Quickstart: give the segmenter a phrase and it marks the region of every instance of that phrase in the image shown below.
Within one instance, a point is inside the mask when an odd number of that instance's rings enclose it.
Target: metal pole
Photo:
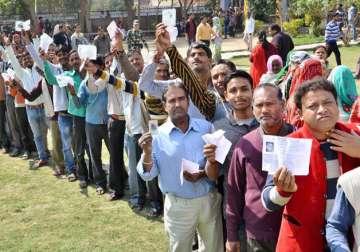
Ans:
[[[34,9],[35,7],[34,12],[35,10],[35,16],[37,16],[37,12],[38,14],[37,9],[37,0],[35,0],[35,4]]]

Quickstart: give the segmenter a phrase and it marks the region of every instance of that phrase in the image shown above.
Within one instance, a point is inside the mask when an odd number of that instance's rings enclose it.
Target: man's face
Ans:
[[[166,64],[159,64],[156,69],[155,74],[155,80],[168,80],[169,78],[169,66]]]
[[[132,65],[136,68],[139,73],[141,73],[144,67],[144,61],[142,55],[138,54],[139,53],[134,53],[133,55],[129,57],[129,60]]]
[[[213,85],[214,85],[222,97],[223,95],[225,90],[224,85],[224,80],[226,76],[230,73],[230,70],[228,66],[224,64],[218,64],[220,65],[215,65],[211,70],[211,77]]]
[[[254,91],[253,102],[253,112],[255,117],[261,126],[265,130],[270,130],[278,125],[282,124],[283,113],[284,109],[284,102],[280,100],[277,96],[277,89],[270,87],[263,87]]]
[[[50,62],[52,62],[54,60],[55,56],[55,46],[56,45],[53,44],[49,45],[48,52],[47,52]]]
[[[28,54],[30,53],[25,52],[27,53],[24,53],[22,58],[23,64],[23,66],[28,68],[32,68],[34,62],[33,61],[30,55]]]
[[[276,33],[276,31],[271,29],[271,27],[268,28],[268,33],[272,36],[274,36]]]
[[[75,28],[75,32],[78,33],[80,33],[81,29],[80,25],[77,25]]]
[[[81,62],[79,56],[77,52],[72,53],[69,57],[69,63],[70,67],[74,69],[75,71],[79,71],[80,66]]]
[[[209,72],[210,71],[211,59],[210,57],[209,59],[205,51],[206,50],[204,50],[200,48],[193,48],[191,51],[189,56],[187,60],[192,70],[199,74],[205,74]]]
[[[69,59],[68,55],[61,51],[60,51],[56,54],[58,62],[63,66],[61,67],[66,67],[69,63]]]
[[[251,87],[252,84],[246,79],[241,77],[237,77],[239,78],[234,78],[230,80],[231,81],[227,84],[227,88],[224,94],[225,96],[226,101],[230,104],[233,109],[237,111],[243,111],[249,108],[251,105],[253,93]]]
[[[331,93],[327,91],[323,90],[317,90],[309,92],[302,97],[302,105],[301,114],[303,118],[305,124],[312,130],[323,134],[334,128],[335,124],[339,117],[339,110],[335,99]]]
[[[169,87],[165,95],[166,100],[165,105],[165,110],[169,115],[172,121],[176,121],[185,119],[187,117],[187,113],[189,105],[189,101],[184,90],[180,88],[176,87]]]
[[[135,30],[139,30],[140,26],[141,25],[137,22],[134,22],[133,25],[133,29]]]
[[[206,17],[202,19],[201,20],[201,21],[204,25],[207,21],[207,18]]]
[[[111,64],[112,66],[113,57],[110,55],[106,57],[105,60],[105,68],[108,70],[110,70]]]

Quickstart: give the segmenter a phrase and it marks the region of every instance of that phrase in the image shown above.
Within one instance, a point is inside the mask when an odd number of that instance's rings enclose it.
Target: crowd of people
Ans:
[[[94,42],[98,55],[96,59],[80,59],[77,46],[89,43],[76,25],[74,35],[68,36],[63,25],[55,25],[54,42],[46,51],[39,46],[39,38],[26,31],[1,36],[0,115],[0,134],[1,146],[10,156],[33,160],[29,169],[37,169],[53,162],[53,175],[73,182],[78,181],[81,189],[93,183],[99,196],[108,193],[109,201],[123,199],[128,184],[130,207],[135,211],[142,211],[147,200],[151,206],[147,214],[152,217],[164,216],[164,226],[169,239],[170,251],[191,252],[194,238],[197,234],[199,251],[343,251],[360,250],[360,202],[357,196],[360,186],[360,105],[353,73],[346,65],[340,65],[330,70],[327,46],[318,46],[313,54],[303,51],[295,51],[292,39],[275,24],[259,34],[259,42],[251,51],[252,66],[250,73],[236,67],[233,62],[226,60],[213,61],[213,52],[209,47],[208,39],[200,36],[188,37],[189,47],[185,60],[172,42],[164,24],[156,25],[154,55],[146,65],[140,50],[147,45],[139,28],[139,22],[135,20],[132,29],[127,33],[128,51],[123,46],[124,34],[118,29],[112,41],[100,26]],[[312,140],[309,172],[308,176],[294,176],[288,167],[280,167],[272,176],[262,169],[263,135],[270,135]],[[205,143],[203,136],[221,130],[232,145],[222,164],[217,161],[217,145]],[[108,177],[102,162],[102,142],[109,152],[110,164]],[[50,128],[53,149],[49,152],[47,132]],[[205,17],[200,24],[203,36],[208,28]],[[194,32],[195,26],[189,23],[187,30]],[[149,125],[155,122],[160,126],[154,129]],[[127,156],[128,164],[124,165],[124,152]],[[267,41],[268,32],[273,38],[271,42]],[[90,159],[86,163],[85,152]]]

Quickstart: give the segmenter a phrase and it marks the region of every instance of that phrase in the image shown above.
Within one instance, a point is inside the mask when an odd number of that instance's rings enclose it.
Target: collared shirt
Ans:
[[[341,35],[340,28],[339,30],[339,26],[336,21],[331,21],[326,25],[325,34],[325,41],[328,42],[336,41]]]
[[[107,124],[108,118],[107,112],[108,94],[106,89],[102,87],[102,91],[97,92],[98,87],[94,84],[93,79],[88,78],[82,81],[78,92],[78,96],[80,100],[80,103],[86,107],[86,114],[85,119],[87,123],[96,124]]]
[[[173,71],[183,82],[185,88],[188,92],[191,100],[194,104],[205,117],[208,120],[215,120],[219,118],[223,115],[225,115],[222,104],[218,100],[217,96],[211,91],[202,85],[198,78],[178,52],[174,45],[166,50],[169,57],[171,63],[171,67]]]
[[[26,91],[30,92],[35,88],[37,87],[38,83],[41,79],[41,77],[36,70],[34,65],[31,69],[27,68],[22,68],[19,63],[17,59],[11,46],[7,46],[6,51],[16,75],[21,81],[23,86]],[[25,100],[25,104],[28,105],[38,105],[42,103],[43,103],[42,96],[42,95],[33,101]]]
[[[214,130],[210,123],[200,119],[190,118],[188,130],[184,133],[169,120],[158,128],[158,135],[154,136],[153,141],[152,148],[153,166],[149,172],[144,172],[142,161],[142,157],[138,164],[137,169],[141,177],[145,180],[151,180],[158,176],[159,176],[159,186],[161,191],[165,194],[170,193],[182,198],[192,199],[203,196],[210,192],[214,187],[214,183],[207,178],[203,178],[194,183],[185,180],[181,186],[180,177],[181,165],[182,159],[186,159],[196,163],[203,169],[206,161],[203,150],[205,143],[201,137],[205,134],[210,133]]]
[[[71,94],[69,90],[67,88],[68,98],[69,96],[68,113],[71,113],[69,114],[77,116],[81,117],[85,117],[86,111],[86,110],[85,106],[81,105],[82,106],[76,106],[74,102],[74,99]],[[64,72],[64,76],[69,76],[73,78],[74,82],[74,88],[77,94],[79,91],[82,80],[80,76],[75,70],[70,70],[72,71],[68,71]]]
[[[220,172],[220,174],[225,174],[225,179],[227,182],[227,175],[233,151],[237,143],[240,139],[243,136],[259,126],[259,124],[255,118],[248,119],[241,122],[236,121],[229,112],[229,117],[223,117],[219,119],[214,121],[213,124],[216,130],[221,129],[225,131],[224,135],[232,144],[231,148],[227,156]]]
[[[62,88],[58,86],[58,83],[55,76],[63,74],[64,72],[61,66],[59,65],[50,64],[47,60],[44,63],[44,69],[45,77],[47,81],[50,85],[53,85],[53,95],[54,111],[56,112],[63,111],[67,111],[68,107],[68,103],[69,103],[66,91],[66,88]]]
[[[215,34],[210,25],[207,22],[206,24],[200,23],[197,28],[196,33],[196,41],[206,40],[210,40],[212,34]]]

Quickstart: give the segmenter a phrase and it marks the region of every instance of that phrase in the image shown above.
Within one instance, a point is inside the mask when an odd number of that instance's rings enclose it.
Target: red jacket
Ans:
[[[320,148],[320,144],[314,137],[305,124],[301,129],[289,135],[289,137],[298,138],[309,138],[313,140],[312,145],[310,163],[309,176],[296,176],[296,182],[299,189],[292,196],[289,202],[285,205],[276,251],[283,252],[319,252],[324,251],[325,236],[324,238],[327,187],[327,172],[325,158]],[[342,174],[356,167],[360,166],[360,159],[355,159],[339,152],[338,157]],[[359,132],[355,125],[349,124],[345,124],[338,122],[335,127],[343,131],[349,132],[353,129]]]

